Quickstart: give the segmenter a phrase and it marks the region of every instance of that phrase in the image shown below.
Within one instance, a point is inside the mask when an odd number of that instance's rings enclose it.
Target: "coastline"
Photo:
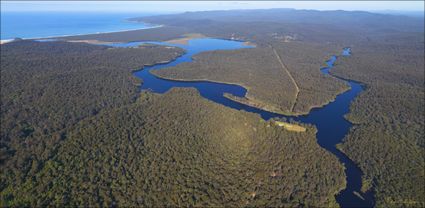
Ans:
[[[30,38],[20,38],[23,40],[43,40],[52,39],[56,39],[60,40],[60,38],[63,38],[77,36],[89,35],[96,34],[117,33],[122,32],[133,31],[142,30],[151,29],[163,27],[165,25],[155,25],[148,27],[145,28],[133,29],[122,30],[114,31],[98,32],[94,33],[74,34],[55,36],[36,37]],[[14,39],[2,39],[1,41],[0,39],[0,44],[3,44],[14,41]]]
[[[328,101],[318,105],[313,105],[304,111],[292,112],[294,111],[284,111],[279,109],[272,105],[267,104],[256,99],[250,96],[248,96],[249,92],[249,87],[245,86],[241,83],[230,83],[205,79],[194,79],[196,80],[185,79],[167,78],[155,73],[151,73],[156,77],[161,79],[173,81],[192,82],[204,81],[205,82],[212,82],[225,84],[236,85],[240,86],[246,89],[246,95],[241,98],[234,97],[231,95],[224,95],[227,99],[252,107],[258,108],[262,110],[286,116],[295,116],[295,117],[307,115],[313,110],[317,108],[321,108],[335,101],[336,97],[341,94],[349,90],[349,87],[338,92],[332,99]],[[152,27],[148,27],[139,29],[134,29],[115,31],[102,32],[85,34],[70,35],[56,36],[52,36],[36,38],[23,38],[23,40],[45,40],[54,39],[61,40],[60,37],[68,37],[97,34],[116,33],[129,31],[133,31],[158,28],[165,26],[163,25],[153,25]],[[215,38],[213,37],[208,37],[200,33],[187,33],[189,34],[184,34],[182,38],[178,38],[169,40],[162,42],[177,44],[187,45],[189,41],[193,39],[204,38]],[[82,43],[95,44],[97,45],[118,43],[120,42],[110,42],[95,40],[90,40],[62,40],[67,42]],[[228,39],[227,40],[238,41],[243,42],[244,45],[257,47],[255,43],[249,41]],[[14,39],[10,39],[6,40],[1,40],[0,44],[3,44],[14,41]],[[126,21],[135,22],[141,22],[132,20],[126,19]],[[218,38],[221,39],[226,40],[225,38]],[[328,74],[333,77],[335,76]]]
[[[5,40],[0,40],[0,45],[10,42],[11,42],[15,39],[3,39]]]

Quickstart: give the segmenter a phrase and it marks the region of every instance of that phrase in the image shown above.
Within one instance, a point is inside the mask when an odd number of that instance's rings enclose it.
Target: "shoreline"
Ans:
[[[10,42],[14,41],[14,39],[2,39],[4,40],[0,40],[0,45]]]
[[[184,34],[183,37],[169,40],[163,42],[174,44],[187,45],[188,45],[190,40],[204,38],[211,38],[199,33],[187,33],[189,34]]]
[[[314,105],[310,106],[308,110],[304,112],[287,112],[279,110],[274,109],[267,104],[258,101],[254,98],[248,97],[249,91],[249,87],[248,87],[241,83],[234,83],[204,79],[184,79],[165,77],[155,73],[150,73],[158,78],[171,81],[186,82],[209,82],[233,85],[239,86],[245,88],[246,92],[245,96],[240,99],[235,98],[230,93],[230,96],[225,94],[224,97],[238,103],[245,105],[263,110],[268,112],[282,115],[287,116],[291,116],[295,117],[304,116],[309,114],[314,110],[322,108],[327,105],[335,101],[338,96],[352,89],[349,87],[340,91],[330,100],[319,105]],[[247,100],[241,100],[245,98]],[[351,81],[350,79],[346,81]]]
[[[158,28],[165,26],[163,25],[155,25],[153,26],[144,28],[134,29],[121,30],[113,31],[99,32],[93,33],[75,34],[64,35],[54,36],[37,37],[29,38],[20,38],[23,40],[39,40],[56,39],[60,40],[60,38],[63,38],[77,36],[91,35],[100,34],[115,33],[133,31],[142,30]],[[16,39],[1,39],[0,42],[0,44],[4,44],[10,42],[12,42]],[[78,39],[77,41],[79,41]]]
[[[243,98],[247,99],[253,102],[257,102],[259,101],[255,101],[255,99],[247,97],[249,92],[249,87],[248,87],[241,83],[234,83],[219,81],[210,80],[206,79],[182,79],[176,78],[164,77],[155,73],[150,73],[160,79],[169,80],[169,81],[188,82],[208,82],[224,84],[233,85],[239,86],[245,88],[246,92],[245,96],[241,98]],[[308,111],[306,114],[300,113],[293,113],[275,110],[266,107],[266,108],[262,106],[257,106],[257,103],[254,105],[235,99],[232,98],[228,96],[224,95],[226,98],[238,103],[246,105],[252,107],[256,108],[272,113],[280,114],[286,116],[300,116],[308,114]]]

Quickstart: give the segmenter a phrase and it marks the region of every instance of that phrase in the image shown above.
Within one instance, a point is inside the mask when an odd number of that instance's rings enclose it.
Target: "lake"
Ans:
[[[192,56],[202,52],[216,50],[226,50],[246,48],[252,48],[252,46],[247,46],[242,42],[208,38],[190,40],[187,45],[173,44],[162,42],[137,42],[105,44],[114,47],[133,47],[144,43],[164,45],[169,46],[180,47],[186,50],[185,54],[170,62],[146,67],[134,73],[135,76],[143,80],[143,84],[140,90],[149,90],[153,92],[162,94],[174,87],[192,87],[197,89],[202,97],[214,102],[236,110],[242,110],[258,114],[264,119],[279,118],[289,119],[298,122],[311,124],[315,125],[318,131],[316,136],[318,144],[323,148],[336,156],[345,167],[347,185],[346,189],[342,190],[336,197],[337,202],[343,207],[373,207],[374,203],[374,197],[372,192],[361,194],[362,176],[363,174],[356,164],[343,153],[335,147],[342,142],[352,125],[352,124],[343,117],[349,112],[350,104],[359,93],[363,91],[363,87],[360,83],[349,80],[343,80],[350,86],[350,90],[338,95],[334,101],[320,108],[313,108],[309,114],[300,116],[287,116],[270,112],[233,101],[224,97],[224,93],[228,93],[240,97],[244,97],[248,91],[243,86],[205,81],[178,81],[159,78],[149,72],[153,70],[167,70],[167,68],[172,67],[185,62],[192,62]],[[324,60],[327,67],[317,69],[327,76],[332,76],[330,71],[339,57],[344,56],[349,57],[351,54],[351,48],[343,48],[340,54],[334,55],[328,60]],[[364,198],[364,200],[358,197],[355,192]],[[323,51],[323,56],[326,57],[327,52]]]

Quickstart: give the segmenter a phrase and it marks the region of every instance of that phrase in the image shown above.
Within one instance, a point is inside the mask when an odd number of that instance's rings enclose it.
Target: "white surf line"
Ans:
[[[128,32],[140,30],[145,30],[159,28],[164,27],[164,25],[153,25],[148,27],[135,29],[129,29],[110,31],[100,32],[88,33],[84,33],[74,34],[51,36],[37,37],[23,38],[20,39],[24,40],[36,40],[53,39],[57,39],[70,37],[79,36],[94,35],[98,35],[112,33]],[[11,42],[15,39],[5,39],[0,41],[3,43]]]
[[[273,51],[282,67],[286,72],[290,78],[294,85],[296,89],[295,98],[293,103],[290,109],[290,112],[293,112],[294,107],[297,101],[299,92],[300,92],[299,88],[295,80],[284,63],[283,62],[275,49],[271,46],[273,50]]]

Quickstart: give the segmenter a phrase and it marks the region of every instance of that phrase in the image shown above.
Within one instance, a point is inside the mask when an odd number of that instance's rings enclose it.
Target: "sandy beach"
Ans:
[[[0,40],[0,45],[3,44],[13,41],[12,39],[8,39],[4,40]]]
[[[39,40],[56,39],[61,40],[60,38],[70,37],[75,36],[85,35],[96,34],[115,33],[121,32],[134,31],[140,30],[151,29],[156,28],[163,27],[163,25],[157,25],[155,26],[137,29],[122,30],[116,31],[101,32],[84,34],[74,34],[70,35],[50,36],[43,37],[25,38],[21,38],[24,40]],[[68,42],[84,42],[94,44],[105,44],[114,43],[112,42],[105,42],[94,40],[74,40]],[[3,40],[0,40],[0,44],[2,44],[13,41],[13,39],[7,39]]]
[[[178,44],[187,45],[189,40],[194,39],[202,38],[206,38],[207,37],[202,34],[198,33],[192,33],[188,34],[185,34],[183,38],[174,39],[166,41],[165,42],[173,44]]]

